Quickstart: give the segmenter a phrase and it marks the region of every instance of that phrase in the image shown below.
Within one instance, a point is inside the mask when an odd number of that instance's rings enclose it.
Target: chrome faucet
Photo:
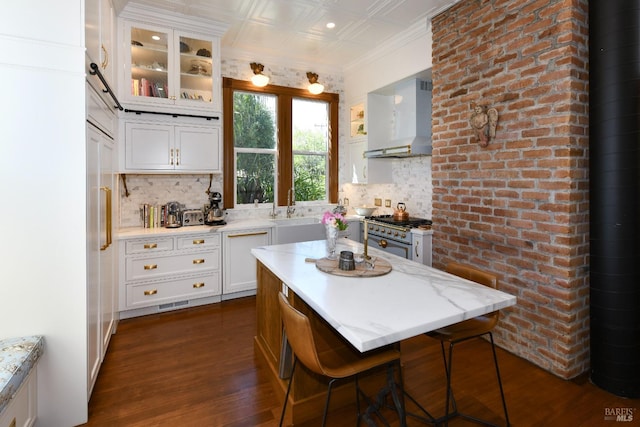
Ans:
[[[288,189],[287,210],[287,218],[291,218],[291,214],[295,213],[295,208],[292,206],[295,206],[295,195],[293,191],[293,188]]]
[[[272,206],[272,211],[271,211],[270,216],[273,220],[274,219],[277,217],[278,213],[276,210],[276,204],[275,199]]]

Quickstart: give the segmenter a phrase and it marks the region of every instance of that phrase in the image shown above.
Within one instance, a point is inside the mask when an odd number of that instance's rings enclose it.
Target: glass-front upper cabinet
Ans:
[[[140,25],[136,23],[126,23],[125,30],[130,53],[126,57],[126,72],[125,86],[130,83],[130,89],[125,88],[125,99],[131,103],[150,105],[168,105],[179,106],[197,110],[220,110],[219,87],[220,80],[218,39],[205,37],[172,30]]]

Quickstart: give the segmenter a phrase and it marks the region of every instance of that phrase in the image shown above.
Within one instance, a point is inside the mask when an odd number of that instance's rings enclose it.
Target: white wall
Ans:
[[[0,18],[0,136],[2,152],[0,156],[0,193],[3,203],[0,213],[2,244],[0,263],[0,338],[38,334],[45,335],[45,352],[38,367],[38,425],[51,427],[76,425],[85,422],[87,411],[87,391],[85,219],[85,118],[84,95],[84,0],[28,0],[17,2],[3,2]]]

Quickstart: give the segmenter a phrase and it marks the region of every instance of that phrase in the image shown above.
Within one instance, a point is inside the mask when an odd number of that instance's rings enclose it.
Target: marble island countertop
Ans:
[[[370,248],[368,254],[388,260],[393,267],[390,273],[376,277],[348,277],[331,275],[318,270],[313,262],[304,262],[308,258],[318,259],[326,256],[325,240],[252,248],[253,255],[268,268],[289,288],[299,296],[358,350],[367,351],[480,315],[516,304],[516,297],[427,266]],[[336,251],[349,250],[355,253],[362,252],[363,245],[343,238]]]
[[[20,387],[20,386],[31,371],[44,351],[44,338],[41,336],[29,336],[17,338],[0,339],[0,414],[3,411]]]

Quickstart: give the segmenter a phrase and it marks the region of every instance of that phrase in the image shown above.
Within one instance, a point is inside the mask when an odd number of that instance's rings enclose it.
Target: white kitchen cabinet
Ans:
[[[412,237],[412,254],[411,259],[417,262],[428,266],[432,266],[432,241],[433,231],[431,230],[411,229]]]
[[[114,87],[114,78],[115,60],[114,44],[115,12],[111,0],[85,0],[85,29],[86,53],[92,62],[97,64],[101,73],[111,87]],[[97,91],[103,89],[96,86]]]
[[[199,301],[218,302],[207,298],[219,296],[221,292],[221,237],[219,233],[204,232],[198,233],[193,233],[159,237],[131,238],[121,239],[119,243],[120,255],[119,259],[120,281],[119,307],[122,318],[170,309],[199,305]]]
[[[255,291],[257,286],[256,281],[256,262],[255,258],[251,253],[251,249],[261,246],[271,245],[271,228],[261,228],[259,229],[247,229],[225,232],[223,232],[223,250],[224,258],[223,281],[223,294],[226,295],[242,291]]]
[[[27,377],[23,381],[13,398],[9,402],[0,415],[0,427],[29,427],[34,426],[37,418],[37,366],[34,366]]]
[[[164,171],[173,172],[183,171],[187,172],[216,173],[221,172],[222,164],[222,147],[220,139],[220,127],[215,125],[209,126],[201,126],[153,123],[147,122],[127,122],[125,126],[124,157],[124,164],[121,169],[126,172],[136,171],[143,173],[151,171],[158,172]]]
[[[135,20],[122,20],[123,40],[122,44],[124,67],[123,89],[121,94],[125,102],[142,106],[175,107],[191,110],[212,111],[221,111],[221,83],[219,38],[211,35],[188,32],[189,28],[181,29],[168,26],[151,25]]]
[[[368,159],[364,158],[364,152],[367,148],[367,144],[366,140],[360,140],[356,142],[352,142],[347,145],[347,155],[348,161],[347,163],[349,176],[347,178],[352,184],[366,184],[368,181],[367,177]]]
[[[113,216],[114,218],[113,194],[115,175],[115,143],[108,131],[110,125],[112,130],[114,116],[109,121],[109,114],[100,115],[96,112],[105,112],[105,106],[91,87],[87,84],[87,133],[86,144],[87,166],[87,305],[88,327],[88,390],[90,395],[106,352],[110,338],[116,327],[116,319],[115,256],[112,244]]]

